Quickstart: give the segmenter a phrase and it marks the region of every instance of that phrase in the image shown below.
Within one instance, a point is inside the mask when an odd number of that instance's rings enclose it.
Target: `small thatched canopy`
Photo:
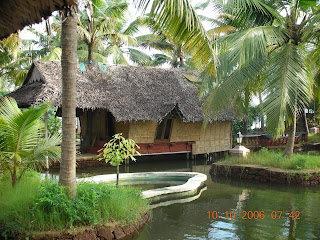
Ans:
[[[78,67],[77,78],[77,109],[106,109],[112,113],[116,121],[136,121],[140,120],[161,121],[166,115],[172,111],[178,112],[181,118],[185,122],[196,122],[203,121],[202,105],[199,100],[196,92],[197,88],[183,74],[194,75],[199,74],[195,71],[176,69],[168,69],[149,67],[143,67],[112,65],[103,65],[94,64],[85,66],[85,71],[80,70],[80,66]],[[22,87],[9,95],[15,98],[20,106],[25,107],[35,103],[50,102],[57,106],[61,106],[61,69],[60,62],[45,62],[41,61],[33,64]],[[234,120],[234,116],[231,111],[226,112],[210,120],[215,121],[227,121]]]
[[[2,0],[0,3],[0,40],[19,30],[28,25],[41,22],[43,18],[49,17],[53,11],[57,10],[61,10],[65,5],[74,4],[74,0]]]

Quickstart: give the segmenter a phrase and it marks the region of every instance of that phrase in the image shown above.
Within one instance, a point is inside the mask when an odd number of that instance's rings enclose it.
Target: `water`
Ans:
[[[320,211],[320,187],[306,187],[256,183],[248,181],[234,180],[223,178],[214,178],[213,180],[209,174],[210,164],[205,161],[192,162],[182,161],[163,161],[159,162],[148,162],[131,164],[128,170],[131,172],[140,171],[179,171],[184,170],[201,172],[208,175],[208,179],[206,182],[207,190],[203,192],[199,198],[191,202],[179,204],[179,203],[168,206],[156,208],[152,210],[152,220],[134,240],[146,240],[169,239],[173,240],[190,239],[195,239],[199,240],[206,239],[320,239],[320,219],[319,215]],[[92,169],[86,172],[93,175],[107,173],[113,173],[116,171],[111,167]],[[242,219],[244,215],[248,218],[248,213],[250,218],[252,213],[256,212],[257,219]],[[212,213],[214,210],[217,214],[217,219],[212,219]],[[261,215],[257,216],[257,213],[264,213],[264,220]],[[293,210],[293,215],[291,219],[289,215]],[[282,211],[281,217],[277,211]],[[232,210],[231,217],[235,219],[229,218]],[[208,212],[210,210],[210,220]],[[124,167],[121,172],[126,170]]]

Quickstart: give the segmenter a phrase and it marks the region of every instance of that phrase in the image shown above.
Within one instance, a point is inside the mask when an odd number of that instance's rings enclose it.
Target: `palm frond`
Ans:
[[[138,17],[138,18],[131,22],[128,26],[123,32],[123,34],[132,36],[134,34],[138,33],[140,27],[143,27],[147,26],[148,21],[147,17]]]
[[[167,0],[163,1],[157,0],[153,1],[152,6],[150,0],[136,0],[140,8],[146,9],[151,4],[150,19],[154,23],[153,26],[154,31],[163,33],[168,38],[173,39],[178,42],[184,43],[184,47],[187,51],[192,52],[192,58],[199,69],[203,70],[205,69],[209,75],[216,75],[215,63],[217,62],[216,56],[211,46],[210,41],[202,24],[197,14],[189,1],[181,0]]]
[[[266,77],[268,95],[264,106],[267,117],[267,123],[270,129],[278,135],[284,131],[285,127],[285,121],[289,124],[291,123],[293,114],[296,110],[301,111],[305,108],[305,103],[309,102],[312,92],[311,85],[312,87],[312,79],[307,70],[304,53],[299,47],[288,43],[273,53],[273,55],[267,70],[268,70]]]
[[[211,116],[217,114],[217,113],[229,108],[230,106],[234,106],[235,101],[240,98],[244,91],[251,85],[255,85],[258,80],[257,76],[259,76],[263,70],[267,61],[267,58],[260,58],[253,60],[245,66],[234,70],[234,71],[223,79],[215,82],[210,79],[207,80],[207,82],[202,81],[202,88],[205,88],[210,94],[206,99],[204,105],[204,111],[207,118],[210,119]],[[205,83],[211,85],[203,87]],[[204,94],[206,93],[203,89],[202,92]]]
[[[151,57],[147,54],[139,50],[130,48],[129,50],[130,54],[129,57],[131,61],[139,65],[140,66],[152,66],[152,61]]]
[[[122,50],[116,45],[112,45],[114,46],[110,46],[106,49],[105,54],[107,56],[112,56],[113,63],[115,64],[128,65],[128,63],[124,56]]]
[[[41,59],[45,61],[50,61],[61,60],[62,49],[59,47],[57,47],[53,49],[49,54],[49,55],[43,58]]]

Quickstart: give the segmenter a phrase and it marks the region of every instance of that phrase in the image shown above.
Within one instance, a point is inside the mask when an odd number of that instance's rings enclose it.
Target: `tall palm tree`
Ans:
[[[30,62],[30,57],[26,56],[24,51],[22,50],[23,42],[20,36],[19,32],[11,35],[9,37],[1,41],[0,42],[0,90],[7,90],[11,87],[19,86],[23,81],[28,71],[28,67],[29,67],[28,63]]]
[[[171,40],[171,41],[162,34],[158,32],[157,34],[149,34],[136,37],[139,47],[153,49],[163,52],[164,53],[151,55],[148,58],[144,57],[144,53],[135,49],[130,49],[130,59],[139,65],[144,65],[155,66],[160,65],[164,63],[168,63],[174,68],[193,68],[191,59],[191,55],[187,52],[186,52],[184,48],[184,44]]]
[[[122,18],[124,14],[128,7],[128,4],[126,0],[112,0],[108,1],[100,0],[91,0],[93,1],[88,1],[85,7],[86,10],[80,13],[80,17],[78,23],[78,33],[81,39],[87,46],[87,60],[90,64],[94,59],[94,53],[102,53],[104,49],[103,40],[117,28],[116,24],[118,23],[117,19]]]
[[[279,0],[268,1],[258,0],[234,0],[228,2],[223,7],[225,19],[230,25],[235,27],[238,31],[225,36],[214,42],[215,46],[220,50],[219,58],[220,64],[217,75],[218,87],[215,88],[207,99],[205,105],[205,110],[208,116],[215,111],[232,104],[235,97],[240,95],[246,85],[245,82],[250,81],[259,85],[262,78],[264,86],[264,93],[267,97],[264,106],[267,117],[267,123],[268,129],[279,135],[284,131],[287,123],[288,129],[288,141],[283,155],[290,158],[293,152],[297,115],[302,113],[312,94],[311,90],[312,84],[311,72],[308,63],[307,53],[309,49],[315,47],[313,43],[318,34],[318,23],[320,16],[317,8],[316,1],[298,0],[283,1]],[[205,83],[210,85],[210,80]]]
[[[139,8],[144,9],[150,9],[150,12],[148,13],[149,21],[155,33],[161,33],[175,42],[184,44],[184,49],[188,52],[190,52],[194,64],[197,69],[204,71],[205,75],[210,76],[214,76],[216,73],[216,68],[217,60],[216,55],[212,47],[210,39],[202,24],[201,20],[197,14],[194,8],[188,0],[180,1],[182,0],[167,0],[163,1],[153,0],[134,0]]]
[[[73,5],[68,6],[63,9],[62,31],[61,38],[62,56],[61,60],[62,74],[62,134],[63,132],[62,141],[62,146],[60,170],[59,180],[59,184],[69,187],[71,196],[73,199],[76,195],[76,128],[75,124],[76,114],[76,84],[77,62],[77,0]]]
[[[124,55],[125,51],[129,51],[129,54],[131,54],[131,49],[128,47],[134,47],[139,44],[136,39],[133,35],[137,33],[140,27],[146,25],[146,18],[142,17],[137,18],[129,24],[128,24],[126,19],[123,17],[114,19],[115,24],[113,29],[110,29],[108,33],[106,33],[106,37],[104,41],[106,46],[104,53],[105,56],[112,58],[112,63],[115,64],[129,65]]]
[[[48,29],[48,22],[46,22],[47,24],[47,31],[46,33],[32,29],[33,28],[27,29],[38,39],[29,40],[25,40],[24,45],[30,45],[30,49],[28,51],[27,49],[27,54],[31,55],[32,59],[32,61],[39,60],[61,60],[61,31],[52,31],[50,26],[50,32]],[[54,25],[59,21],[57,15],[54,21]]]

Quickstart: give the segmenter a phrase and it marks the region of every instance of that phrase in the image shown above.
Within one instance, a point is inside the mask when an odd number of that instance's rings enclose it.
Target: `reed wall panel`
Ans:
[[[231,137],[232,122],[227,121],[225,122],[218,122],[208,123],[206,128],[205,129],[201,128],[199,140],[193,145],[193,154],[199,154],[215,152],[226,151],[230,149],[231,147],[231,141],[230,137]]]
[[[198,122],[194,123],[186,122],[188,123],[183,122],[179,119],[174,119],[172,129],[170,138],[170,142],[189,141],[198,141],[200,138],[200,132],[202,124],[203,123]]]
[[[149,121],[138,121],[134,122],[130,122],[129,138],[133,139],[135,142],[140,143],[153,143],[155,139],[156,132],[158,123],[157,122]]]

